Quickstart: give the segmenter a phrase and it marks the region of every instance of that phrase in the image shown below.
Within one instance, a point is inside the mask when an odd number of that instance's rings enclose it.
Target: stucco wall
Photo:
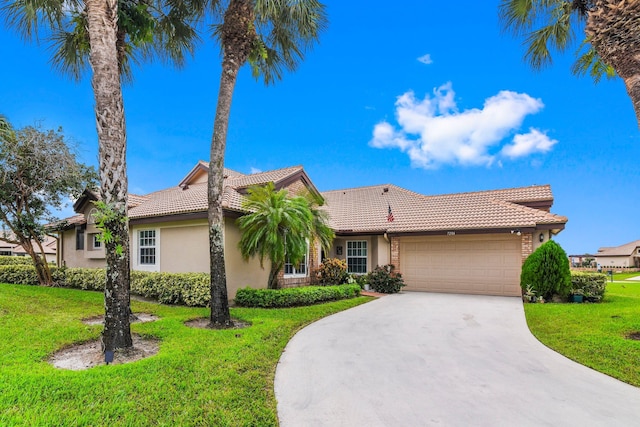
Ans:
[[[71,268],[102,268],[106,266],[106,261],[104,257],[100,258],[95,258],[87,257],[84,250],[76,250],[76,229],[72,229],[63,232],[60,241],[62,248],[58,248],[61,258],[61,264]],[[88,237],[85,231],[85,239]],[[85,248],[87,247],[87,243],[85,240]]]
[[[627,256],[622,256],[600,257],[596,257],[596,261],[600,266],[605,267],[627,267],[634,266],[631,262],[630,264],[631,257]]]
[[[385,265],[390,263],[390,243],[385,240],[383,236],[375,235],[368,235],[366,236],[359,236],[339,237],[335,239],[330,250],[326,255],[331,258],[336,258],[346,260],[347,250],[347,241],[367,241],[367,270],[368,272],[372,270],[378,265]],[[338,247],[341,247],[342,253],[338,254]]]

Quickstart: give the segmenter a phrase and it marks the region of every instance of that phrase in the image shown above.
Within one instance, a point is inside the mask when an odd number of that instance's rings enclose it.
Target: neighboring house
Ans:
[[[596,268],[596,262],[595,255],[587,254],[581,255],[568,255],[569,260],[571,267],[577,267]]]
[[[8,242],[1,237],[5,236],[10,240],[15,240],[11,232],[0,232],[0,256],[30,256],[21,245]],[[50,236],[45,236],[45,239],[42,244],[45,256],[47,262],[56,262],[57,239]],[[37,243],[33,242],[34,247],[38,248]]]
[[[606,267],[623,267],[640,268],[640,239],[620,246],[614,247],[605,247],[599,248],[597,253],[595,256],[598,266],[605,268]]]
[[[322,192],[336,238],[327,254],[314,244],[310,245],[306,259],[298,265],[286,264],[280,281],[285,287],[311,283],[311,274],[325,256],[345,259],[350,272],[356,274],[368,273],[378,265],[394,264],[403,274],[408,290],[520,296],[519,278],[522,262],[533,250],[563,229],[568,219],[549,212],[554,200],[549,185],[490,191],[433,196],[425,196],[389,184],[369,187]],[[207,163],[201,161],[177,186],[142,196],[129,195],[129,208],[131,247],[131,266],[133,270],[173,272],[209,272],[209,256],[207,216]],[[223,204],[225,220],[225,256],[228,292],[231,299],[241,286],[266,287],[269,264],[261,268],[257,259],[243,260],[237,248],[241,236],[234,220],[243,214],[242,201],[249,186],[274,182],[277,189],[286,188],[292,195],[304,190],[318,192],[301,166],[247,175],[225,169]],[[67,219],[60,236],[59,262],[70,267],[100,267],[105,265],[104,250],[96,236],[99,232],[92,222],[91,215],[96,195],[88,191],[73,205],[78,215]]]

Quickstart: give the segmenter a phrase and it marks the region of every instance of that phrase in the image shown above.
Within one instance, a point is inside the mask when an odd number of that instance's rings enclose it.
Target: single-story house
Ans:
[[[26,250],[21,245],[7,241],[8,240],[15,240],[13,233],[8,231],[0,231],[0,256],[29,256]],[[44,240],[41,244],[44,252],[45,258],[47,262],[56,262],[57,239],[50,236],[45,236]],[[39,249],[36,242],[33,240],[33,245],[38,251]],[[3,236],[8,239],[7,240],[3,239]]]
[[[549,185],[455,194],[426,196],[389,184],[358,188],[319,192],[300,165],[261,173],[245,174],[225,169],[223,208],[225,220],[225,256],[228,292],[231,299],[241,286],[266,287],[269,267],[261,268],[257,259],[243,260],[237,248],[241,234],[234,220],[243,214],[242,201],[248,187],[273,182],[277,189],[286,188],[294,195],[304,188],[323,196],[332,227],[337,235],[327,254],[312,243],[305,260],[298,265],[286,265],[280,281],[285,286],[296,286],[310,283],[312,273],[325,257],[345,259],[350,273],[365,274],[379,265],[394,264],[403,275],[408,290],[517,296],[521,294],[519,280],[522,262],[532,251],[564,228],[568,218],[550,213],[553,196]],[[132,270],[172,272],[208,272],[209,262],[207,214],[207,163],[200,161],[177,186],[142,196],[129,195],[129,208]],[[59,235],[59,264],[71,267],[101,267],[105,265],[104,249],[96,236],[99,232],[92,220],[94,193],[86,191],[73,207],[78,215],[67,219]]]
[[[596,267],[595,255],[588,254],[576,255],[568,255],[571,267],[586,267],[590,268],[592,267]]]
[[[598,267],[623,267],[640,268],[640,240],[636,240],[616,247],[601,247],[595,256]]]

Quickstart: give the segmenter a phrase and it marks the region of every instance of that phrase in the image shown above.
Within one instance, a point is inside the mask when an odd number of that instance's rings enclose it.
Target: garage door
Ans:
[[[400,266],[406,285],[406,290],[412,290],[438,292],[517,296],[521,295],[519,283],[521,268],[521,237],[509,234],[488,234],[484,235],[469,235],[414,237],[400,237]]]

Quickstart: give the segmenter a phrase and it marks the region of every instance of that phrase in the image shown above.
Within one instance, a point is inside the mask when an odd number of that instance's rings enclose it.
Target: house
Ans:
[[[286,264],[280,281],[285,287],[311,283],[311,274],[324,257],[335,257],[346,260],[350,273],[364,274],[379,265],[394,264],[403,274],[408,290],[520,296],[519,278],[522,262],[535,249],[563,229],[567,221],[565,217],[549,213],[554,199],[548,185],[479,192],[429,196],[418,194],[391,184],[322,192],[331,225],[337,236],[327,254],[314,244],[310,245],[306,259],[297,265]],[[199,162],[177,186],[142,196],[129,195],[129,208],[131,248],[131,266],[133,270],[173,272],[209,272],[207,211],[207,163]],[[266,287],[269,267],[261,268],[258,259],[243,260],[237,248],[241,236],[234,220],[243,214],[242,201],[249,186],[273,182],[277,189],[286,189],[293,195],[304,189],[319,193],[301,165],[254,174],[245,174],[225,169],[223,201],[227,285],[230,299],[241,286]],[[100,267],[105,265],[104,250],[97,236],[99,232],[92,220],[94,193],[87,190],[74,206],[78,215],[67,219],[59,234],[59,263],[71,267]]]
[[[588,254],[576,255],[568,255],[569,260],[571,267],[580,267],[595,268],[596,264],[595,255]]]
[[[29,256],[26,250],[19,244],[8,242],[8,240],[15,240],[13,233],[6,231],[0,231],[0,256]],[[44,252],[45,258],[47,262],[56,262],[57,239],[50,236],[45,236],[42,246]],[[38,248],[37,242],[33,241],[33,247]],[[3,239],[3,236],[8,239]]]
[[[623,267],[640,268],[640,240],[636,240],[616,247],[605,247],[599,248],[595,257],[598,266],[603,268],[610,267]]]

